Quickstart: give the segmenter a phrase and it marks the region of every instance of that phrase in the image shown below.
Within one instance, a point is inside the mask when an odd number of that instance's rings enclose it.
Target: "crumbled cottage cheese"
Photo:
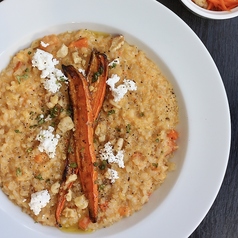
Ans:
[[[112,74],[111,78],[109,78],[106,82],[110,87],[110,89],[112,92],[113,97],[115,102],[119,102],[124,96],[128,91],[133,91],[137,90],[137,87],[135,82],[131,80],[127,79],[124,79],[122,84],[117,87],[115,87],[115,85],[120,79],[120,77],[116,74]]]
[[[109,164],[110,163],[117,163],[120,168],[124,168],[124,152],[123,150],[119,150],[115,156],[113,152],[113,146],[112,148],[111,142],[107,142],[104,146],[104,148],[100,150],[100,159],[103,160],[107,160]],[[119,178],[118,173],[117,171],[109,168],[108,169],[106,173],[106,178],[110,179],[112,184],[113,182],[114,184],[115,180]]]
[[[31,200],[29,204],[30,208],[34,213],[36,215],[38,215],[40,213],[41,209],[45,207],[48,203],[50,200],[50,195],[47,190],[44,190],[31,194]]]
[[[58,141],[60,137],[57,133],[54,137],[54,133],[53,135],[54,128],[50,126],[49,125],[48,130],[41,130],[39,134],[37,135],[36,140],[40,141],[38,148],[40,152],[46,152],[47,154],[50,158],[54,158],[55,156],[56,147],[58,143]]]
[[[106,177],[111,180],[111,183],[115,183],[116,179],[118,179],[119,178],[118,173],[117,171],[109,168],[109,169],[107,170]]]
[[[41,46],[45,48],[49,46],[49,43],[46,43],[42,41],[40,42],[41,44]]]
[[[104,146],[104,148],[100,150],[100,156],[101,160],[106,160],[110,163],[117,163],[120,168],[124,168],[124,151],[122,150],[118,151],[116,155],[114,155],[113,150],[113,148],[110,142],[107,142]]]
[[[84,69],[78,69],[79,72],[83,74],[83,76],[86,76],[86,73]]]
[[[62,71],[54,67],[59,63],[59,61],[53,58],[53,55],[47,52],[40,49],[37,49],[32,59],[32,66],[37,68],[42,71],[40,77],[46,79],[48,79],[44,81],[44,88],[50,92],[55,93],[60,90],[62,80],[63,81],[67,81],[67,79],[63,73],[62,72]]]

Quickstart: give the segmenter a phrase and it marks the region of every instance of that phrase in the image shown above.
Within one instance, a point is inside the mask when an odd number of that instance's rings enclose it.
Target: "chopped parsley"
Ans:
[[[60,82],[67,82],[67,78],[63,77],[65,76],[60,76],[59,79]]]
[[[104,70],[103,66],[101,66],[97,69],[99,70],[93,74],[92,79],[92,83],[96,82],[98,79],[101,74],[102,76],[102,74]]]
[[[105,184],[100,184],[98,187],[99,192],[100,191],[103,191],[105,187]]]
[[[37,123],[39,125],[41,125],[45,122],[44,115],[41,114],[36,117]]]
[[[24,74],[22,75],[17,75],[16,78],[19,84],[21,83],[22,79],[27,79],[29,77],[28,74]]]
[[[92,83],[96,82],[97,81],[99,76],[100,76],[100,73],[99,72],[95,72],[93,75],[92,79]]]
[[[110,64],[110,67],[111,69],[116,67],[117,63],[115,62],[113,62],[111,66]]]
[[[130,133],[131,129],[131,125],[129,124],[127,124],[126,127],[126,133]]]
[[[98,166],[100,170],[105,170],[107,165],[107,161],[105,160],[103,160],[101,164]]]
[[[109,110],[108,112],[108,116],[109,115],[115,114],[115,110],[111,109],[113,110]]]
[[[16,175],[17,177],[22,175],[22,172],[20,168],[17,168],[16,171]]]
[[[69,166],[71,168],[77,168],[78,167],[76,162],[72,162],[74,163],[70,163]]]
[[[73,153],[73,149],[70,145],[68,148],[68,153]]]
[[[60,112],[62,112],[63,109],[61,108],[57,105],[55,106],[49,110],[49,114],[52,119],[58,116]]]
[[[32,152],[33,150],[32,146],[31,148],[29,148],[25,151],[28,153]]]
[[[156,168],[158,168],[158,163],[152,163],[152,165]]]
[[[23,133],[19,130],[18,129],[14,130],[15,132],[16,133]]]
[[[34,177],[39,180],[44,180],[41,174],[37,175]]]
[[[96,168],[99,164],[98,162],[94,162],[93,164]]]

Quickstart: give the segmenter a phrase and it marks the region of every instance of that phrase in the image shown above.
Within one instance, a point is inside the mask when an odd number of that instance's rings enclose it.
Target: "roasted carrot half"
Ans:
[[[93,50],[91,54],[88,66],[86,72],[86,76],[85,80],[87,79],[88,86],[91,86],[90,97],[92,109],[93,117],[94,122],[98,116],[100,110],[102,106],[104,100],[106,88],[106,82],[108,74],[108,63],[106,55]],[[72,153],[68,153],[68,154],[61,184],[58,197],[58,202],[56,210],[56,225],[60,227],[60,217],[64,207],[66,199],[65,197],[69,190],[73,186],[73,182],[66,185],[66,181],[69,176],[75,173],[76,175],[78,172],[78,168],[74,169],[71,165],[77,163],[76,159]],[[77,75],[76,70],[72,68],[72,66],[68,67],[63,65],[63,69],[67,75],[71,78],[70,73],[74,72],[75,75],[83,80],[84,79],[82,75]],[[70,136],[71,140],[69,147],[74,148],[74,140],[72,143],[72,136]]]
[[[90,87],[90,91],[92,99],[92,106],[94,118],[95,121],[99,113],[104,100],[106,88],[106,82],[108,75],[108,62],[107,57],[105,54],[101,53],[98,52],[94,49],[91,54],[91,55],[86,73],[87,80],[89,83]]]
[[[69,81],[69,94],[71,102],[73,109],[73,119],[75,126],[75,130],[73,134],[74,141],[75,145],[75,157],[79,170],[79,175],[81,183],[82,189],[87,198],[89,202],[89,216],[91,221],[95,223],[97,221],[98,207],[98,188],[95,182],[97,178],[97,173],[93,165],[96,160],[96,155],[95,155],[93,139],[94,129],[93,130],[94,119],[92,107],[91,96],[89,90],[89,86],[87,81],[83,75],[79,72],[71,65],[68,66],[62,65],[63,73],[68,77]]]
[[[60,222],[60,218],[62,211],[63,211],[66,199],[66,196],[73,184],[73,182],[71,182],[67,183],[67,179],[68,179],[70,175],[78,174],[78,168],[76,160],[75,162],[75,157],[73,153],[72,153],[70,149],[68,149],[65,167],[62,178],[62,181],[59,189],[58,200],[55,214],[56,222],[56,226],[60,227],[61,226]],[[72,148],[74,146],[73,143],[74,143],[72,135],[70,135],[70,139],[68,148]]]

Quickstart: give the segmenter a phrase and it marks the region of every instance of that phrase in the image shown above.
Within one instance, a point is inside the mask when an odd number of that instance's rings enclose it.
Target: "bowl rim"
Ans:
[[[229,11],[214,11],[205,9],[199,6],[191,0],[180,0],[187,8],[197,15],[201,16],[205,18],[220,20],[233,18],[238,16],[238,7],[235,8]]]

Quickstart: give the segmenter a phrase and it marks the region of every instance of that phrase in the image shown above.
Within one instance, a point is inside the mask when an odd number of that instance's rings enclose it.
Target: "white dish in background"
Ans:
[[[23,213],[0,191],[0,228],[5,237],[31,238],[54,237],[61,238],[82,237],[86,236],[90,238],[111,237],[115,238],[124,237],[169,237],[183,238],[189,236],[202,220],[211,206],[219,190],[225,173],[228,160],[230,145],[230,118],[228,102],[222,80],[213,60],[204,46],[198,38],[185,23],[169,10],[159,3],[153,0],[137,0],[136,5],[134,0],[121,1],[117,0],[70,0],[66,1],[48,0],[8,0],[0,3],[0,31],[2,36],[0,47],[0,71],[6,66],[11,56],[20,49],[27,47],[33,40],[47,34],[63,32],[69,30],[84,28],[99,31],[124,34],[128,42],[136,45],[147,53],[148,57],[156,62],[169,80],[173,83],[180,107],[180,122],[178,129],[180,134],[179,149],[176,153],[173,160],[177,165],[176,171],[170,173],[164,184],[152,195],[149,201],[141,211],[109,227],[90,234],[76,234],[64,233],[55,228],[46,227],[35,223],[29,216]]]
[[[182,3],[190,10],[197,15],[201,16],[201,17],[218,20],[221,20],[233,18],[238,16],[238,7],[235,8],[230,11],[214,11],[205,9],[201,7],[196,4],[191,0],[181,0]]]

